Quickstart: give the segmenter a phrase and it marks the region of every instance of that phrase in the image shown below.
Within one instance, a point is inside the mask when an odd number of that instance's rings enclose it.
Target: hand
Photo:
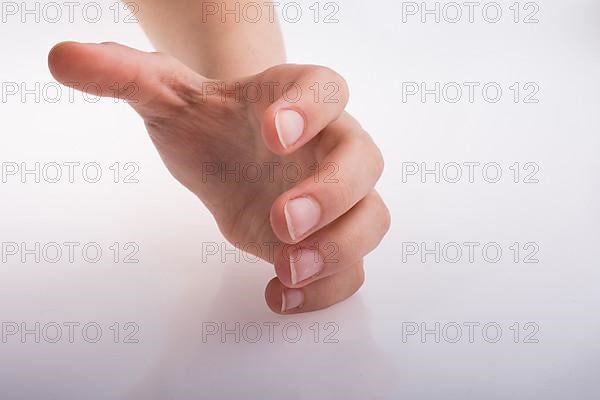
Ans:
[[[49,67],[55,78],[62,83],[77,88],[87,87],[92,93],[120,98],[128,101],[144,120],[151,138],[172,175],[201,199],[214,216],[223,235],[233,244],[274,264],[277,276],[267,284],[265,296],[269,307],[276,313],[307,312],[327,307],[351,296],[362,285],[364,278],[362,258],[379,244],[390,225],[389,211],[373,188],[383,169],[383,160],[379,150],[357,121],[344,111],[348,98],[348,87],[338,74],[324,67],[296,65],[279,65],[254,76],[226,82],[212,81],[204,78],[170,56],[158,53],[146,53],[113,43],[85,44],[67,42],[54,46],[49,55]],[[294,179],[300,173],[303,179]]]

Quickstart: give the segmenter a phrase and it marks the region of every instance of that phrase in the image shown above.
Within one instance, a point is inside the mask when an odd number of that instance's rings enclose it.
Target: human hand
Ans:
[[[276,313],[296,313],[322,309],[345,299],[357,291],[364,281],[363,257],[377,246],[389,228],[390,218],[387,208],[373,188],[384,167],[380,151],[355,119],[344,111],[348,98],[348,87],[338,74],[324,67],[299,65],[279,65],[254,76],[224,82],[207,80],[172,57],[158,53],[146,53],[113,43],[85,44],[67,42],[54,46],[49,55],[49,67],[54,77],[63,84],[79,89],[89,87],[92,93],[126,99],[144,120],[150,136],[168,169],[175,178],[200,198],[214,216],[221,231],[229,242],[274,264],[277,276],[267,284],[265,295],[269,307]],[[302,180],[289,179],[282,171],[290,166],[301,173]]]

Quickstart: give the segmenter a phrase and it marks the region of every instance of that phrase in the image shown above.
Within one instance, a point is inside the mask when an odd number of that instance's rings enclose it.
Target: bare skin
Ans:
[[[217,79],[229,79],[256,74],[272,66],[283,64],[286,60],[283,39],[276,16],[279,12],[266,2],[258,2],[251,0],[221,0],[217,2],[200,0],[136,0],[137,10],[136,16],[155,48],[173,56],[195,71],[206,77]],[[246,17],[242,17],[242,11],[250,7],[262,16],[257,20],[250,20]],[[231,13],[232,9],[238,12]]]
[[[280,64],[254,76],[220,82],[204,78],[174,58],[160,53],[146,53],[113,43],[94,45],[68,42],[55,46],[49,54],[49,66],[56,80],[79,89],[89,82],[97,83],[105,96],[116,96],[127,100],[143,119],[154,144],[172,175],[201,199],[214,216],[224,236],[233,244],[274,264],[277,275],[267,286],[265,295],[269,308],[278,313],[307,312],[327,307],[352,295],[363,283],[363,257],[377,246],[389,227],[390,219],[388,210],[373,188],[383,169],[381,154],[369,136],[344,109],[348,99],[348,90],[344,81],[338,74],[324,67]],[[296,141],[284,145],[278,113],[294,109],[301,117],[302,129]],[[333,84],[339,89],[334,102],[326,101],[324,91],[315,99],[314,85]],[[307,214],[304,204],[294,216],[287,207],[292,200],[308,198],[318,213]],[[251,98],[242,89],[239,96],[230,94],[237,82],[242,87],[276,88]],[[249,166],[260,166],[261,178],[257,180],[248,176],[222,173]],[[303,174],[300,181],[287,180],[279,168],[292,164]],[[281,90],[291,84],[302,89],[303,95],[295,102],[288,101],[299,97]],[[312,249],[319,257],[304,256]],[[137,89],[133,97],[130,89],[132,81]],[[306,230],[307,222],[298,219],[315,219]],[[124,90],[115,93],[115,83]],[[335,251],[335,257],[329,257],[331,248]],[[299,263],[301,257],[312,262]]]

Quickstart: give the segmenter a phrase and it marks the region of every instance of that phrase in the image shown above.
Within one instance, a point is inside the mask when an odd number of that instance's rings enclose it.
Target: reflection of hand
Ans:
[[[59,82],[82,87],[101,88],[103,94],[125,98],[144,119],[151,138],[172,175],[200,198],[213,214],[224,236],[235,245],[274,264],[278,279],[271,280],[266,290],[267,303],[276,312],[305,312],[327,307],[352,295],[363,283],[363,256],[376,247],[389,228],[390,218],[387,208],[373,188],[383,169],[382,154],[357,121],[344,111],[348,96],[346,84],[338,74],[324,67],[295,65],[279,65],[254,76],[234,81],[220,82],[207,80],[173,58],[162,54],[141,52],[118,44],[81,44],[69,42],[56,46],[49,55],[50,70]]]

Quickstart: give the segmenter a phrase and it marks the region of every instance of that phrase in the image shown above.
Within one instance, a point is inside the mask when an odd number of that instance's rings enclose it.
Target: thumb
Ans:
[[[56,80],[65,85],[97,96],[118,98],[126,101],[143,116],[149,114],[155,114],[185,100],[175,90],[197,82],[201,84],[204,79],[174,58],[160,53],[148,53],[115,43],[85,44],[74,42],[63,42],[53,47],[48,56],[48,63],[50,71]]]

